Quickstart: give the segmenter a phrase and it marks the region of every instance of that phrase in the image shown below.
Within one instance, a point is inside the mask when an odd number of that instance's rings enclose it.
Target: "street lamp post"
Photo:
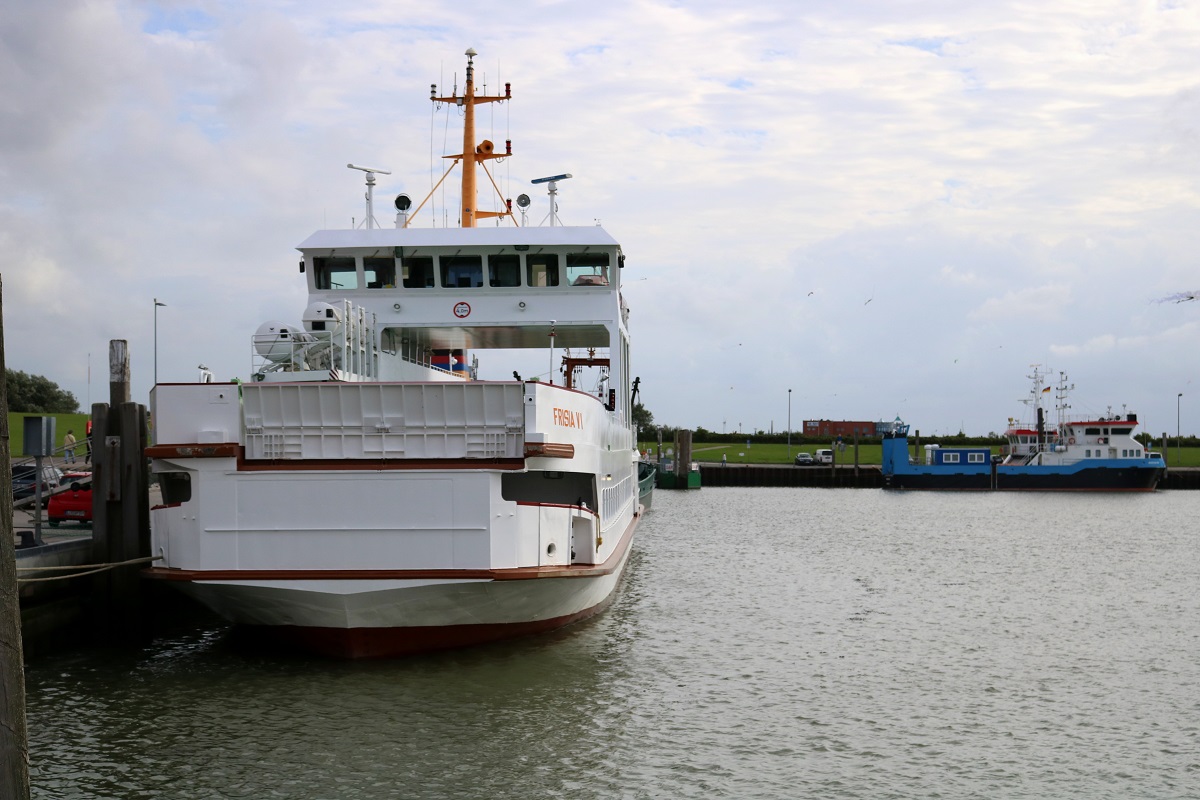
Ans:
[[[165,303],[161,302],[154,298],[154,383],[156,386],[158,382],[157,361],[157,322],[158,306],[166,307]]]
[[[1177,466],[1181,465],[1181,439],[1180,416],[1180,405],[1183,394],[1181,391],[1177,396]]]
[[[791,454],[791,405],[792,389],[788,388],[788,393],[788,461],[790,465],[792,459]]]

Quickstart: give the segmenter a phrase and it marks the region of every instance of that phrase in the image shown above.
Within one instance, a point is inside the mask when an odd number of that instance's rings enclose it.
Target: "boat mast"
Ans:
[[[1071,406],[1067,402],[1071,390],[1075,389],[1074,384],[1068,385],[1068,377],[1066,373],[1060,371],[1058,385],[1056,391],[1056,410],[1060,435],[1065,431],[1067,420],[1067,413]]]
[[[1040,370],[1040,364],[1031,365],[1033,369],[1033,374],[1026,377],[1032,381],[1031,397],[1025,402],[1032,407],[1034,416],[1035,444],[1034,452],[1040,452],[1045,449],[1045,444],[1047,439],[1045,429],[1045,414],[1042,400],[1044,375]]]
[[[475,167],[488,160],[502,158],[511,155],[511,140],[506,140],[506,150],[502,153],[496,153],[492,142],[486,139],[475,145],[475,104],[500,102],[511,99],[511,84],[505,83],[505,95],[475,95],[473,58],[478,54],[472,47],[464,52],[468,58],[464,94],[460,98],[456,92],[448,97],[438,97],[436,84],[432,86],[431,101],[452,104],[464,109],[463,153],[444,157],[462,163],[461,192],[461,228],[474,228],[478,219],[507,216],[513,217],[510,201],[505,201],[506,210],[497,212],[481,211],[477,208],[477,191]]]

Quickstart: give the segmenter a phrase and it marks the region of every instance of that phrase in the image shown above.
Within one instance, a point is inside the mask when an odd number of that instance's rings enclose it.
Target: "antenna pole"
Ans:
[[[530,182],[533,184],[548,184],[548,190],[550,202],[549,223],[549,227],[554,227],[556,223],[557,213],[557,203],[556,199],[557,189],[557,181],[568,179],[574,177],[569,173],[535,179]],[[557,223],[561,226],[561,220]]]
[[[373,227],[374,214],[373,216],[373,190],[375,183],[374,173],[366,173],[366,184],[367,188],[365,196],[366,202],[365,228],[370,231]]]
[[[461,224],[463,228],[476,227],[475,207],[477,203],[477,195],[474,154],[475,148],[475,124],[473,64],[474,51],[469,49],[464,92],[465,114],[463,134],[463,151],[464,167],[461,184]],[[470,159],[470,164],[468,169],[468,159]]]
[[[370,230],[378,225],[374,218],[373,211],[373,189],[375,185],[375,173],[390,175],[391,171],[367,167],[360,166],[349,163],[347,168],[358,170],[366,173],[366,186],[367,188],[365,196],[366,204],[366,215],[364,223],[366,229]]]
[[[504,158],[512,154],[511,141],[506,141],[504,152],[496,152],[492,141],[484,140],[477,145],[475,141],[475,105],[480,103],[501,102],[511,99],[511,86],[505,83],[504,95],[475,95],[473,58],[478,54],[470,48],[464,53],[468,58],[464,95],[459,98],[456,93],[448,97],[438,97],[436,84],[431,87],[431,100],[454,105],[464,110],[463,149],[461,154],[444,157],[462,161],[463,171],[461,178],[461,228],[476,227],[477,220],[490,217],[514,216],[506,203],[505,210],[495,212],[478,210],[478,205],[475,167],[488,160]]]

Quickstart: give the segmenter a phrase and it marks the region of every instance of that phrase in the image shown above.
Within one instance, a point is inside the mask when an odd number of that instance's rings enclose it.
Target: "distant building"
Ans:
[[[803,432],[804,436],[833,438],[839,436],[851,440],[856,434],[860,437],[870,437],[881,436],[889,424],[885,422],[862,421],[804,420],[803,425]]]

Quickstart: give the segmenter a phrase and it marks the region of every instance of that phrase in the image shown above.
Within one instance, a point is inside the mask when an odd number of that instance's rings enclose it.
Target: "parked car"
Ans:
[[[834,459],[834,454],[832,449],[819,449],[815,451],[815,461],[819,464],[832,464]]]
[[[13,499],[19,500],[33,496],[35,493],[37,482],[36,478],[37,472],[36,464],[29,463],[12,465],[12,477]],[[42,468],[42,494],[46,495],[53,489],[60,485],[62,474],[61,470],[51,465],[45,464]]]
[[[91,523],[93,518],[92,509],[92,490],[89,483],[84,485],[79,478],[84,477],[90,482],[90,476],[70,476],[77,478],[69,483],[70,489],[56,494],[49,499],[47,515],[50,526],[56,526],[65,521],[77,521],[81,523]]]
[[[810,466],[815,465],[816,462],[812,454],[805,452],[800,452],[795,457],[794,462],[796,466]]]

